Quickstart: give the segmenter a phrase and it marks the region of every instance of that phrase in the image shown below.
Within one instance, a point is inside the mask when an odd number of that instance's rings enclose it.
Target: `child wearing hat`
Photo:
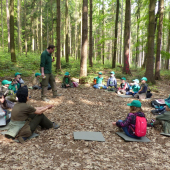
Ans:
[[[163,114],[159,115],[156,117],[156,122],[155,120],[151,120],[153,121],[149,124],[150,126],[151,127],[156,127],[157,125],[161,125],[162,127],[163,132],[167,134],[170,134],[170,103],[166,102],[165,101],[166,106],[165,111]]]
[[[145,77],[144,76],[141,80],[141,85],[140,89],[137,94],[134,95],[135,98],[144,99],[146,98],[147,91],[148,85],[146,84],[147,78]]]
[[[67,88],[71,87],[72,89],[73,85],[73,84],[71,80],[69,72],[66,72],[64,76],[62,84],[62,88]]]
[[[99,72],[97,77],[93,78],[96,80],[96,84],[93,85],[93,88],[97,89],[104,88],[102,89],[107,89],[107,87],[106,86],[102,84],[103,79],[102,74],[103,73]]]
[[[107,82],[107,89],[108,89],[112,91],[113,90],[115,89],[113,88],[117,88],[117,81],[115,77],[115,73],[116,72],[112,71],[110,72],[110,76]],[[110,86],[110,89],[109,88]]]
[[[41,89],[41,85],[40,80],[41,73],[35,73],[35,77],[34,77],[33,81],[32,85],[33,83],[32,89],[36,90],[37,89]]]
[[[23,73],[16,72],[15,74],[15,78],[18,84],[18,88],[22,87],[21,86],[21,84],[24,84],[24,82],[22,78],[21,79],[21,74]]]
[[[0,91],[7,94],[9,91],[8,89],[9,85],[13,82],[6,80],[4,80],[1,82],[2,84]]]
[[[121,78],[121,83],[119,88],[118,89],[117,93],[120,94],[126,94],[128,87],[128,83],[126,82],[126,78],[124,77]]]
[[[12,83],[9,85],[8,89],[11,90],[15,93],[17,92],[18,88],[18,84],[16,79],[14,78],[11,79]]]
[[[130,83],[131,87],[133,92],[128,91],[127,93],[126,91],[126,95],[133,95],[133,96],[138,93],[139,89],[140,91],[139,81],[140,80],[136,79],[132,81],[135,83]]]
[[[135,130],[136,118],[137,116],[141,117],[145,117],[145,113],[144,115],[142,108],[141,107],[141,102],[137,100],[133,100],[132,102],[127,104],[129,107],[130,105],[130,113],[129,113],[124,121],[120,120],[119,120],[116,122],[112,122],[112,126],[118,126],[116,127],[122,128],[126,135],[132,138],[140,138],[138,137],[134,134]]]

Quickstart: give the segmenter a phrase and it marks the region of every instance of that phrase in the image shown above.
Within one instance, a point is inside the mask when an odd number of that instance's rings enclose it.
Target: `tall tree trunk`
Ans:
[[[104,0],[103,0],[103,4],[102,7],[103,5],[102,9],[103,21],[102,34],[102,40],[103,38],[102,47],[102,62],[104,66],[104,61],[105,51],[104,49],[105,45],[105,39],[104,30],[105,20],[104,11],[104,7],[105,3]]]
[[[116,14],[115,29],[115,33],[114,48],[114,54],[112,60],[112,68],[115,68],[116,66],[116,59],[117,45],[118,31],[118,24],[119,10],[119,0],[117,0],[117,7]]]
[[[4,52],[4,38],[3,25],[3,12],[2,8],[3,10],[2,4],[2,0],[1,1],[1,22],[2,36],[2,48]]]
[[[69,54],[71,57],[72,51],[72,36],[71,31],[72,33],[71,28],[71,17],[69,15],[69,35],[70,39],[69,48],[70,46],[69,50]]]
[[[93,49],[92,36],[92,27],[93,29],[92,24],[92,9],[93,11],[92,7],[93,8],[92,4],[92,0],[90,0],[90,28],[89,41],[89,66],[92,67],[93,67],[92,57],[93,55]]]
[[[14,39],[14,0],[10,0],[10,45],[11,59],[12,62],[16,62],[15,48]]]
[[[6,0],[6,10],[7,18],[7,22],[8,36],[8,53],[10,50],[10,21],[9,8],[9,4],[8,0]]]
[[[48,26],[49,28],[48,24],[49,20],[48,22],[48,6],[47,8],[47,46],[49,46],[49,29]],[[53,19],[53,18],[52,17],[52,19]]]
[[[125,22],[124,37],[124,62],[123,73],[130,74],[131,74],[129,67],[129,50],[130,34],[130,23],[131,25],[130,21],[131,13],[130,8],[131,10],[130,6],[131,4],[130,0],[126,0],[126,7],[125,18]]]
[[[43,51],[43,39],[42,26],[42,0],[40,0],[40,50]]]
[[[77,5],[77,1],[75,0],[75,4],[76,2],[75,7],[75,44],[74,42],[75,48],[74,46],[75,50],[75,58],[77,61],[77,39],[78,41],[77,34],[77,26],[78,14]]]
[[[148,53],[147,57],[146,72],[145,74],[148,79],[148,82],[155,83],[153,71],[154,67],[154,31],[153,31],[155,28],[155,12],[156,0],[150,0],[149,11],[149,20],[148,37]]]
[[[26,14],[27,10],[26,0],[24,0],[24,8],[25,6],[24,15],[24,22],[25,34],[24,32],[25,36],[25,39],[24,37],[25,41],[25,52],[27,58],[27,27],[26,29],[27,23],[26,25],[27,21],[27,18],[26,20],[27,12]]]
[[[168,39],[167,52],[170,53],[170,28],[168,28]],[[169,70],[169,59],[170,58],[166,59],[166,69]],[[169,23],[170,21],[170,11],[169,13]]]
[[[83,0],[82,16],[82,46],[81,55],[80,70],[80,77],[86,77],[87,75],[87,54],[88,38],[88,16],[87,18],[88,14],[88,0]]]
[[[56,65],[56,69],[59,70],[61,69],[60,54],[60,0],[57,0],[57,54],[56,52],[57,56]]]
[[[119,63],[122,64],[122,57],[123,59],[122,54],[122,35],[123,25],[122,27],[123,21],[123,0],[122,0],[121,13],[121,30],[120,43],[120,56],[119,60],[120,58]]]
[[[68,0],[66,0],[65,7],[65,31],[66,35],[65,40],[65,46],[66,44],[65,49],[66,60],[67,64],[69,61],[68,48]]]
[[[157,50],[156,57],[155,72],[155,79],[158,80],[160,79],[160,55],[161,49],[162,33],[163,21],[164,5],[164,0],[160,0],[159,13],[159,23],[158,27],[157,40]]]

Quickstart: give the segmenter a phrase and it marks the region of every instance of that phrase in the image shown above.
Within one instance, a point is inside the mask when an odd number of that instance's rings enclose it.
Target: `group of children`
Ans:
[[[47,129],[52,128],[56,129],[60,127],[60,125],[54,122],[52,122],[42,113],[54,106],[50,105],[43,107],[39,107],[35,108],[27,104],[27,102],[29,99],[28,94],[28,90],[27,86],[23,86],[24,82],[21,77],[21,73],[15,73],[15,78],[11,80],[13,81],[3,80],[2,83],[0,95],[0,126],[4,126],[10,122],[10,127],[7,133],[6,132],[6,137],[11,138],[17,138],[21,143],[28,139],[28,137],[32,135],[38,125],[42,127]],[[133,80],[133,83],[127,83],[125,77],[121,77],[121,83],[119,88],[117,88],[117,82],[115,77],[115,73],[112,71],[106,85],[103,85],[102,81],[103,81],[102,73],[100,71],[97,77],[94,78],[94,88],[101,88],[115,91],[119,94],[133,95],[135,97],[140,99],[146,98],[147,89],[148,87],[146,83],[147,79],[145,76],[141,80],[141,85],[139,85],[139,80],[137,79]],[[116,122],[112,122],[112,125],[122,128],[126,135],[133,138],[139,138],[142,137],[138,135],[135,130],[137,129],[136,123],[138,118],[141,118],[141,120],[146,119],[145,115],[141,107],[141,102],[138,100],[133,100],[131,103],[127,104],[130,108],[130,111],[127,117],[124,121],[120,120]],[[166,112],[163,114],[156,117],[156,121],[152,120],[149,124],[148,122],[146,126],[150,127],[154,127],[158,125],[162,125],[165,133],[170,133],[170,103],[166,103]],[[63,78],[61,88],[77,87],[79,85],[74,82],[72,82],[70,76],[69,72],[66,72]],[[33,81],[32,89],[41,89],[41,73],[35,73],[35,77]],[[9,96],[12,96],[18,103],[14,104]],[[7,109],[12,109],[12,112],[11,112]]]
[[[103,79],[102,74],[103,73],[99,72],[97,77],[94,78],[94,83],[93,87],[96,89],[108,89],[108,90],[117,92],[118,94],[131,95],[135,98],[143,99],[147,98],[147,92],[148,86],[146,83],[148,78],[144,77],[141,79],[141,85],[139,85],[139,80],[137,79],[133,80],[133,83],[130,83],[126,82],[126,78],[124,77],[121,78],[121,83],[119,88],[117,88],[117,81],[115,77],[115,73],[112,71],[111,70],[109,79],[107,81],[107,85],[103,85]],[[152,96],[148,96],[149,97],[148,98]]]

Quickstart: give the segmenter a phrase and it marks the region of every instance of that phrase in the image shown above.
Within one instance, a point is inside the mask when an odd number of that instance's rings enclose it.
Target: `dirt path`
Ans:
[[[170,169],[170,143],[169,138],[159,135],[159,131],[152,128],[148,128],[147,137],[152,141],[149,143],[125,142],[119,137],[115,133],[119,128],[111,128],[109,125],[110,122],[125,118],[130,108],[126,104],[134,99],[121,98],[116,96],[115,92],[109,92],[102,90],[95,90],[91,87],[83,87],[81,88],[64,89],[58,88],[58,92],[63,95],[56,99],[51,99],[50,104],[54,104],[55,107],[44,114],[51,120],[60,123],[62,127],[57,130],[52,129],[48,130],[38,130],[39,137],[32,139],[29,141],[22,144],[15,143],[7,139],[2,135],[0,135],[0,170],[21,169],[53,169],[58,170],[63,169],[68,169],[72,170],[79,169],[100,169],[148,169]],[[98,131],[102,133],[106,141],[102,142],[74,141],[73,136],[73,131]],[[32,97],[29,103],[35,106],[47,105],[47,103],[40,101],[40,91],[31,91],[30,94]],[[167,88],[169,94],[169,86],[165,83],[161,82],[157,84],[161,90],[162,88],[161,94],[154,94],[153,97],[157,98],[161,97],[165,98],[169,96],[165,90]],[[143,109],[149,121],[155,117],[150,112],[152,109],[149,104],[149,100],[145,102],[142,102]],[[58,81],[57,85],[60,85]],[[48,94],[52,95],[51,92]]]

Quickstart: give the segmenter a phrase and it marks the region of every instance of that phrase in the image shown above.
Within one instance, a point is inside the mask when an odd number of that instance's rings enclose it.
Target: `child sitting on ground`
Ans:
[[[66,72],[64,77],[63,80],[62,84],[62,88],[66,88],[71,87],[72,89],[73,85],[73,82],[72,84],[69,72]]]
[[[128,89],[128,83],[126,82],[126,78],[124,77],[121,78],[121,83],[119,88],[118,89],[117,93],[120,94],[126,94],[126,93]]]
[[[142,108],[141,107],[141,102],[137,100],[133,100],[132,102],[127,104],[129,107],[130,105],[130,113],[129,113],[124,121],[120,120],[119,120],[116,122],[112,122],[112,126],[119,126],[117,127],[122,128],[126,135],[132,138],[140,138],[134,134],[135,130],[136,118],[137,116],[141,117],[145,117],[145,113],[144,115]]]
[[[165,106],[166,108],[165,109],[166,111],[162,114],[156,117],[156,121],[154,120],[153,119],[151,123],[149,123],[150,127],[156,127],[158,125],[162,125],[162,129],[164,133],[169,134],[170,134],[170,103],[166,102],[165,101],[166,106]]]
[[[15,78],[18,84],[17,83],[18,89],[22,86],[20,85],[25,83],[24,82],[21,77],[21,74],[23,73],[16,72],[15,74]]]
[[[106,86],[102,84],[103,79],[102,74],[100,71],[98,74],[98,77],[95,77],[94,79],[96,82],[97,83],[92,86],[96,89],[104,88],[102,89],[107,89],[107,87]]]
[[[50,105],[43,107],[39,107],[35,108],[27,104],[27,102],[29,99],[28,94],[28,90],[26,86],[23,86],[17,91],[18,103],[14,105],[14,106],[11,113],[11,120],[9,124],[9,129],[6,133],[5,136],[9,138],[13,138],[17,137],[18,140],[22,143],[29,138],[39,125],[43,128],[48,129],[52,128],[56,129],[60,127],[61,126],[51,121],[42,113],[45,112],[47,110],[52,108],[54,106]]]
[[[11,90],[15,93],[17,92],[18,88],[18,84],[16,79],[14,78],[11,79],[12,83],[9,85],[8,89]]]
[[[115,72],[113,71],[110,72],[110,76],[107,82],[107,88],[108,90],[111,90],[111,91],[114,90],[114,88],[116,89],[117,88],[117,81],[115,77]],[[109,88],[110,87],[110,89]],[[113,87],[115,87],[113,88]]]
[[[132,81],[134,81],[134,83],[130,83],[131,87],[133,91],[133,92],[128,91],[127,93],[126,91],[126,95],[133,95],[133,96],[138,93],[139,89],[140,91],[139,81],[140,80],[136,79]]]
[[[141,79],[141,87],[137,94],[134,95],[135,98],[144,99],[146,99],[147,90],[148,86],[146,83],[147,79],[148,78],[144,77]]]

